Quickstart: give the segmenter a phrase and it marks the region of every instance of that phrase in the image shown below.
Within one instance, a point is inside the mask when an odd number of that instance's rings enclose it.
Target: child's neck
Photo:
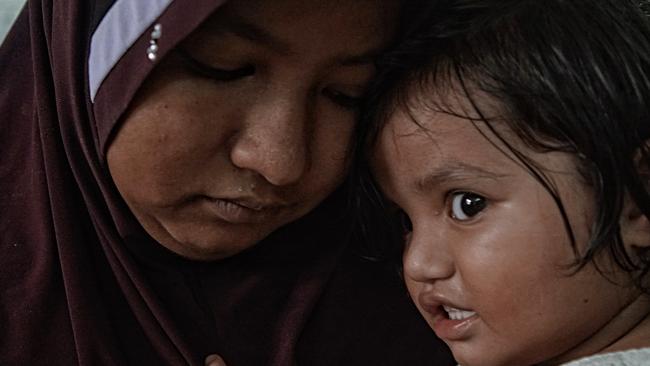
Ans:
[[[599,353],[607,353],[639,348],[650,347],[650,309],[643,318],[634,326],[630,330],[630,331]],[[641,302],[645,302],[646,306],[650,307],[650,301],[647,296],[643,296],[640,300]]]
[[[587,356],[621,351],[639,348],[650,347],[650,296],[646,295],[640,295],[622,309],[620,313],[594,334],[566,353],[545,362],[539,365],[558,365]]]

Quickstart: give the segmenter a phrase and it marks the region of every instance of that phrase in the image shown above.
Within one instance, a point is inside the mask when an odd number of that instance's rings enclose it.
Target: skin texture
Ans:
[[[205,366],[226,366],[226,364],[224,360],[219,356],[215,354],[214,354],[207,356],[205,360]]]
[[[598,262],[611,281],[603,277],[592,264],[574,274],[566,267],[576,259],[558,209],[551,196],[532,175],[498,148],[504,148],[482,122],[474,126],[470,121],[416,105],[410,110],[419,126],[400,108],[394,113],[381,134],[374,156],[374,174],[386,196],[402,209],[412,224],[413,231],[405,230],[404,277],[411,297],[430,326],[449,346],[459,363],[466,366],[557,364],[587,355],[648,345],[650,305],[647,298],[629,285],[629,277],[603,256]],[[557,188],[567,211],[579,248],[584,248],[588,240],[594,203],[589,190],[577,173],[574,157],[563,153],[535,153],[516,140],[503,124],[496,122],[499,133],[539,164]],[[647,246],[650,241],[648,220],[628,202],[621,220],[623,238],[627,246]],[[442,305],[476,313],[464,320],[450,321]],[[463,198],[476,198],[483,197],[484,207],[473,212],[460,204]],[[455,110],[467,110],[467,102],[460,98],[446,102]]]
[[[240,0],[227,3],[180,46],[187,56],[207,68],[226,70],[229,77],[225,79],[198,70],[177,51],[166,57],[142,86],[107,152],[108,165],[117,188],[140,223],[153,238],[170,250],[187,258],[199,260],[218,260],[238,253],[254,245],[276,229],[301,217],[314,208],[342,182],[348,165],[349,146],[357,115],[356,108],[349,103],[361,96],[374,71],[372,59],[393,36],[395,7],[389,2],[370,0],[348,2],[309,0]]]

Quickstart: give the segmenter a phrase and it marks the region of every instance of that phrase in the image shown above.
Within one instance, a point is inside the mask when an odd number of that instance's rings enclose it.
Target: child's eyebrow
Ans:
[[[416,191],[421,193],[428,192],[441,184],[455,181],[485,179],[496,180],[509,176],[507,174],[499,173],[488,170],[482,167],[461,162],[449,162],[417,179],[414,183],[413,187]]]

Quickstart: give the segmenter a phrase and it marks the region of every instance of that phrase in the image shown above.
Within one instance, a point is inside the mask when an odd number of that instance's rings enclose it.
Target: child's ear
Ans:
[[[621,235],[626,248],[630,248],[631,246],[640,247],[645,247],[650,248],[650,221],[641,211],[634,201],[626,194],[620,221]]]
[[[626,196],[620,220],[620,224],[621,236],[626,250],[630,256],[634,259],[647,254],[650,249],[650,220],[641,211],[633,200],[627,194]]]
[[[634,260],[640,256],[647,257],[650,253],[650,220],[641,211],[628,192],[625,197],[620,223],[621,235],[627,252]],[[640,177],[645,182],[646,189],[650,189],[650,161],[648,161],[650,150],[650,142],[646,141],[645,145],[639,148],[635,157],[635,161]]]

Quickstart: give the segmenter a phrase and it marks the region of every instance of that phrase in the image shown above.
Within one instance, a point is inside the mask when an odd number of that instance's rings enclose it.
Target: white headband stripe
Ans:
[[[167,8],[173,0],[117,0],[105,15],[92,37],[88,64],[90,96],[93,102],[100,86],[108,74],[124,54],[133,44]],[[143,50],[143,58],[146,59],[146,50]]]

